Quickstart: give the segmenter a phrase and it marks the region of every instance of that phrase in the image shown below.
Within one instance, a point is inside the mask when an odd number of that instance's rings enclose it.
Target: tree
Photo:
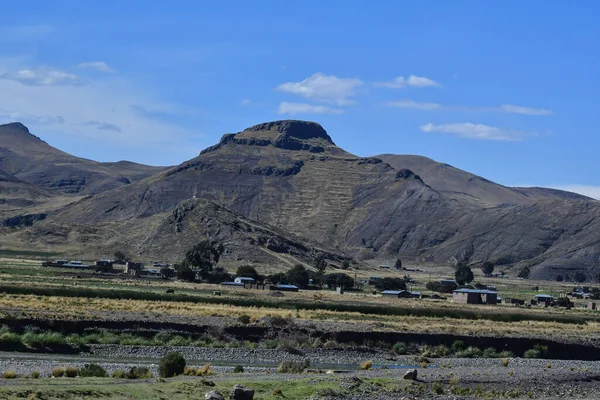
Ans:
[[[426,289],[430,290],[431,291],[445,293],[451,293],[455,290],[456,290],[458,286],[453,281],[452,283],[448,282],[444,282],[444,283],[437,281],[433,281],[431,282],[427,282],[426,285]]]
[[[197,244],[186,253],[183,265],[200,272],[201,278],[206,278],[211,271],[214,265],[219,262],[220,257],[224,250],[223,246],[216,242],[212,242],[206,239]]]
[[[564,278],[562,275],[557,275],[555,278],[556,281],[559,282],[563,282]]]
[[[275,284],[284,283],[287,279],[286,274],[284,273],[275,273],[277,274],[268,275],[266,278],[267,281],[273,284]]]
[[[342,269],[346,270],[346,269],[350,268],[350,262],[348,260],[344,260],[342,263]]]
[[[519,278],[528,279],[530,275],[530,267],[528,266],[524,266],[519,270],[518,275]]]
[[[182,265],[178,264],[179,265],[175,265],[175,267],[177,279],[184,281],[191,282],[195,282],[196,278],[196,274],[190,267],[186,265]]]
[[[381,290],[406,290],[407,286],[405,281],[401,278],[393,278],[387,277],[382,279],[375,282],[375,287]]]
[[[586,281],[586,276],[583,272],[577,271],[574,276],[574,280],[579,283],[582,283]]]
[[[116,261],[126,261],[128,260],[128,256],[122,251],[117,251],[114,253],[114,257]]]
[[[466,265],[462,263],[459,263],[456,268],[455,275],[455,279],[458,285],[464,285],[464,284],[472,282],[474,278],[473,272],[472,272],[471,268]]]
[[[220,267],[215,267],[213,271],[212,271],[204,277],[209,283],[216,283],[229,282],[233,280],[233,278],[224,268]]]
[[[161,359],[159,367],[159,373],[162,378],[168,378],[183,374],[186,366],[186,361],[182,354],[178,352],[172,352],[167,354]]]
[[[397,259],[395,263],[395,267],[397,270],[401,270],[402,268],[402,261],[401,259]]]
[[[163,267],[160,271],[161,277],[164,279],[168,279],[173,278],[176,274],[175,270],[174,270],[171,268],[167,267]]]
[[[309,280],[309,274],[305,267],[300,264],[296,264],[294,267],[287,271],[286,276],[288,283],[296,285],[299,287],[305,288],[308,284]]]
[[[600,283],[600,273],[598,273],[595,275],[595,279],[596,283]]]
[[[237,268],[236,275],[238,277],[248,277],[258,281],[260,280],[260,277],[258,273],[254,267],[250,265],[244,265]]]
[[[342,273],[333,273],[325,276],[324,280],[327,285],[331,288],[337,287],[341,287],[345,289],[349,289],[353,288],[354,284],[354,279],[350,276],[346,274]]]
[[[481,268],[481,269],[485,276],[491,276],[495,268],[495,266],[492,262],[488,261],[484,262]]]

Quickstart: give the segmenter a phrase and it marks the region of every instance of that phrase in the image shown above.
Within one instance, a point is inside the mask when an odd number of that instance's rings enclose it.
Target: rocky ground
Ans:
[[[414,356],[400,356],[391,358],[383,353],[374,352],[370,354],[376,368],[369,371],[359,371],[356,366],[365,359],[365,353],[324,350],[312,350],[303,356],[309,356],[313,365],[329,365],[332,369],[319,371],[313,366],[310,373],[298,375],[284,375],[275,373],[275,364],[285,359],[294,360],[304,359],[299,355],[287,354],[281,350],[207,349],[181,348],[193,367],[211,361],[215,374],[209,378],[215,381],[242,379],[246,382],[251,381],[288,380],[335,381],[334,389],[315,393],[314,399],[379,399],[463,399],[486,398],[531,398],[544,399],[573,398],[600,399],[600,361],[574,361],[512,358],[505,367],[502,359],[468,359],[446,358],[432,359],[425,369],[415,365]],[[91,354],[80,356],[39,355],[15,353],[0,353],[0,371],[14,370],[19,374],[29,374],[33,371],[39,371],[42,376],[48,376],[54,367],[65,366],[81,367],[85,362],[97,362],[110,372],[138,365],[147,366],[156,377],[159,358],[166,349],[156,349],[155,353],[144,347],[122,346],[116,354],[111,346],[96,346]],[[417,380],[408,382],[402,379],[407,370],[417,367]],[[388,378],[399,385],[380,385],[368,378]],[[232,366],[238,363],[244,364],[245,372],[241,374],[232,374]],[[13,380],[0,379],[0,385],[15,385]]]

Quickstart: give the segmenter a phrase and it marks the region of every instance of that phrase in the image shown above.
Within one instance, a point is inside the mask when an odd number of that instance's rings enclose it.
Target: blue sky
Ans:
[[[600,32],[600,2],[582,0],[573,5],[565,1],[533,0],[525,2],[485,1],[233,1],[211,2],[181,1],[22,1],[4,4],[0,26],[0,122],[19,120],[52,145],[76,155],[103,161],[126,159],[157,165],[174,165],[197,155],[202,149],[217,142],[223,133],[234,132],[264,121],[289,118],[319,121],[340,147],[360,156],[388,153],[424,155],[507,185],[536,185],[566,188],[600,197],[600,181],[595,162],[599,146]]]

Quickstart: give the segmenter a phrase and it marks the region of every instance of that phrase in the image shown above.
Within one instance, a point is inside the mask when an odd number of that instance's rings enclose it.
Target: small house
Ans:
[[[277,284],[279,285],[272,286],[271,285],[270,290],[274,290],[292,292],[297,292],[300,290],[299,289],[296,285],[284,284]]]
[[[110,260],[98,260],[100,261],[96,261],[96,268],[95,268],[97,272],[101,272],[105,273],[114,272],[113,266],[113,262]]]
[[[381,293],[383,298],[384,297],[403,298],[420,298],[422,293],[418,292],[412,292],[405,290],[397,290],[399,291],[391,290],[386,290]]]
[[[592,310],[597,310],[597,306],[596,302],[588,302],[583,306],[587,309]]]
[[[248,277],[236,277],[234,280],[235,283],[239,283],[243,284],[248,283],[253,283],[256,281],[252,278]]]
[[[223,286],[238,287],[244,287],[244,284],[239,282],[223,282],[219,284]]]
[[[128,275],[137,276],[142,269],[143,268],[143,264],[129,261],[127,261],[125,267],[124,273]]]
[[[379,265],[379,268],[384,269],[391,269],[391,266],[387,265]]]
[[[546,294],[539,294],[535,296],[535,300],[538,306],[539,305],[543,305],[547,307],[551,305],[552,305],[553,299],[554,301],[553,296]]]
[[[478,289],[458,289],[453,291],[453,300],[455,303],[466,304],[487,304],[492,305],[497,304],[498,300],[497,292],[492,291],[488,290]]]

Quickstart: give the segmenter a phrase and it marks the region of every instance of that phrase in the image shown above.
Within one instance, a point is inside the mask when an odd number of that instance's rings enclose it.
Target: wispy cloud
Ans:
[[[443,107],[441,105],[436,103],[418,102],[411,100],[406,99],[402,100],[394,101],[386,103],[389,106],[401,108],[415,109],[424,110],[435,110]]]
[[[432,111],[435,110],[439,110],[475,112],[492,112],[507,113],[534,116],[552,115],[552,111],[551,110],[528,107],[512,105],[503,105],[495,107],[483,106],[444,105],[436,103],[418,102],[408,99],[401,99],[403,100],[393,101],[385,104],[393,107],[426,110]]]
[[[248,99],[242,99],[241,101],[241,105],[246,106],[248,106],[252,104],[252,101]]]
[[[82,125],[89,126],[97,128],[96,129],[109,131],[118,132],[122,132],[121,128],[119,126],[109,123],[102,122],[96,121],[87,121]]]
[[[101,61],[97,61],[95,62],[84,62],[77,65],[78,68],[95,70],[101,72],[109,73],[113,73],[117,72],[106,63]]]
[[[421,131],[428,133],[439,133],[456,135],[463,138],[484,140],[503,141],[517,141],[522,140],[524,136],[531,135],[533,134],[519,131],[505,129],[487,125],[467,122],[465,123],[459,123],[437,124],[430,123],[420,126]]]
[[[353,78],[339,78],[333,75],[326,75],[322,73],[316,73],[300,82],[290,82],[284,83],[278,86],[276,90],[294,94],[317,101],[341,106],[353,104],[355,102],[351,99],[355,94],[355,90],[364,83],[359,79]]]
[[[10,72],[5,72],[0,74],[0,79],[15,81],[27,86],[73,86],[80,85],[84,82],[79,77],[73,74],[50,68],[45,67],[41,67],[36,69],[22,69]]]
[[[526,115],[535,116],[550,115],[554,112],[550,111],[552,110],[527,107],[514,105],[501,105],[497,110],[508,113]]]
[[[441,86],[439,83],[429,78],[411,75],[407,78],[403,77],[404,76],[399,76],[390,81],[382,82],[376,82],[373,84],[377,87],[395,88],[393,89],[403,88],[408,86],[413,87],[434,87]]]
[[[297,103],[281,102],[278,111],[281,115],[285,114],[289,115],[304,114],[339,114],[343,113],[343,109],[337,109],[324,106],[320,105],[314,105],[303,103]]]

